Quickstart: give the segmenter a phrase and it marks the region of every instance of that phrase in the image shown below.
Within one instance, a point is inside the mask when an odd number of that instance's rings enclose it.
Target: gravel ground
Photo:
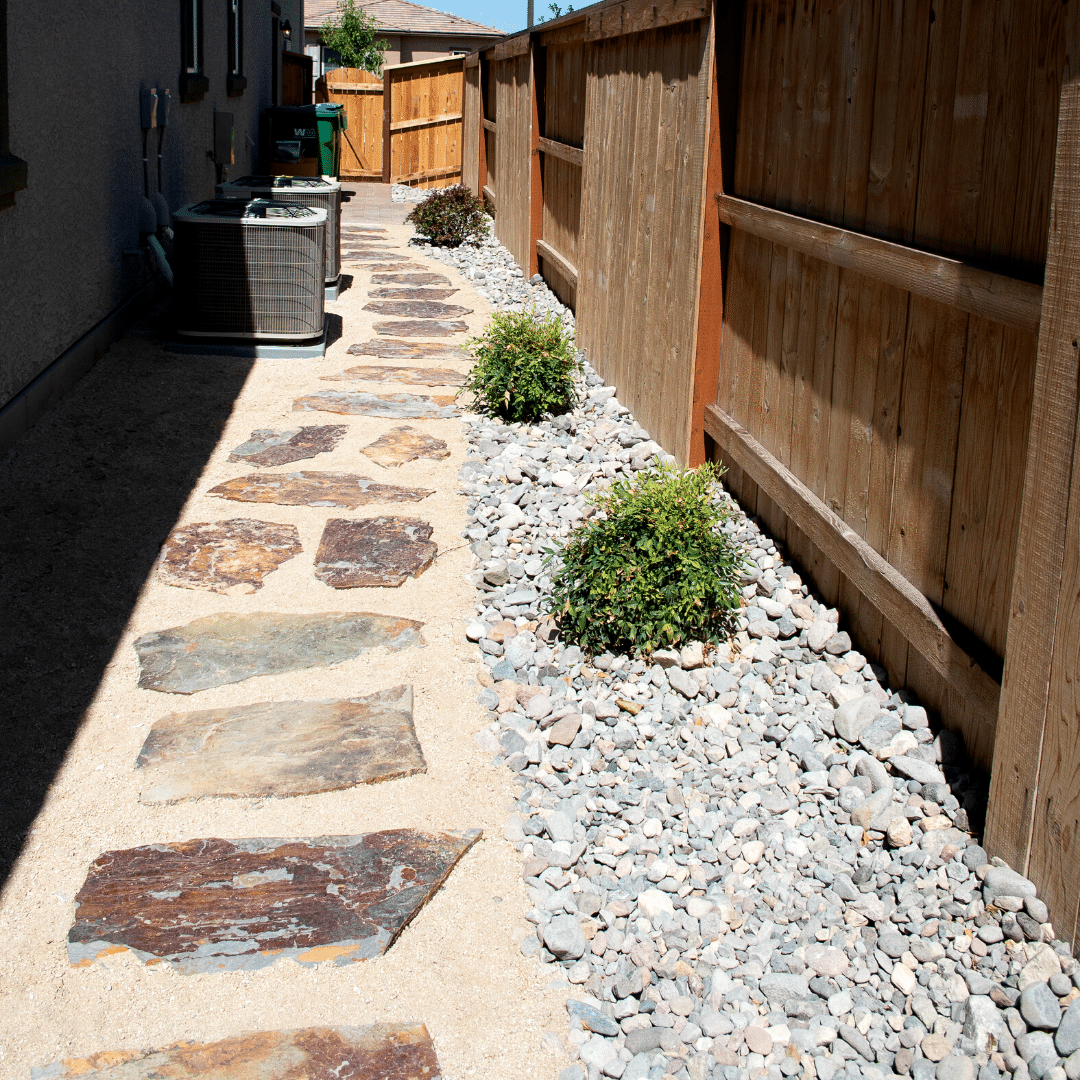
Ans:
[[[960,737],[938,727],[909,692],[889,689],[885,672],[856,651],[835,610],[818,602],[776,545],[718,488],[732,513],[726,528],[746,552],[742,612],[733,641],[713,651],[697,643],[644,658],[584,654],[560,640],[543,602],[551,590],[543,555],[595,511],[586,498],[618,476],[632,476],[667,458],[587,364],[578,404],[570,414],[530,426],[469,417],[471,452],[459,474],[467,498],[478,607],[467,630],[491,676],[479,697],[491,723],[475,737],[479,746],[516,775],[520,798],[504,834],[520,851],[532,906],[522,952],[562,971],[567,993],[569,1065],[561,1080],[596,1078],[890,1077],[948,1080],[1080,1077],[1080,969],[1054,931],[1033,884],[986,854],[975,839],[986,797],[985,778],[971,773]],[[537,277],[527,282],[507,251],[493,240],[455,250],[423,249],[455,268],[497,307],[553,311],[572,330],[573,318]]]

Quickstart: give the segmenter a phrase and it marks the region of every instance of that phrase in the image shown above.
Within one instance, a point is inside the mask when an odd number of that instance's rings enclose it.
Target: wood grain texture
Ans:
[[[460,183],[463,175],[464,91],[466,82],[463,56],[453,56],[386,67],[383,71],[384,84],[389,88],[383,123],[389,169],[388,178],[384,168],[384,180],[425,188],[437,188]]]
[[[1057,874],[1052,868],[1052,848],[1061,858],[1063,843],[1073,844],[1076,832],[1068,824],[1061,834],[1062,810],[1069,811],[1071,779],[1062,770],[1078,766],[1071,753],[1077,720],[1062,679],[1074,668],[1075,627],[1062,627],[1058,645],[1059,617],[1071,613],[1075,575],[1075,508],[1070,512],[1075,473],[1078,361],[1077,330],[1080,325],[1080,247],[1080,195],[1074,182],[1080,168],[1080,69],[1077,65],[1075,16],[1071,16],[1068,78],[1061,92],[1055,170],[1044,289],[1044,311],[1039,338],[1032,409],[1003,682],[986,833],[989,848],[1022,871],[1031,863],[1032,873]],[[1060,879],[1056,879],[1053,918],[1064,916]],[[1040,814],[1038,855],[1032,849],[1032,830],[1036,813]],[[1052,844],[1047,818],[1057,821],[1057,845]],[[1062,484],[1063,466],[1072,461],[1071,483]],[[1075,921],[1075,887],[1070,898]]]
[[[551,246],[543,240],[536,240],[536,248],[538,253],[543,259],[551,261],[566,280],[576,287],[578,280],[578,273],[577,268]]]
[[[890,620],[902,627],[912,644],[933,668],[966,696],[995,713],[1000,688],[953,639],[932,606],[920,592],[886,560],[878,554],[741,426],[715,406],[706,406],[705,419],[708,430],[724,454],[730,454],[755,481],[840,569]]]
[[[538,147],[544,153],[581,167],[583,163],[583,151],[576,147],[550,139],[538,137]]]
[[[863,234],[807,219],[722,194],[717,200],[721,221],[824,261],[958,309],[1031,332],[1037,332],[1041,310],[1042,286],[986,271],[978,267]]]
[[[379,77],[361,69],[342,68],[332,72],[322,81],[325,92],[317,95],[320,99],[343,105],[347,126],[342,133],[340,179],[371,179],[383,175],[383,85]]]
[[[603,6],[587,15],[586,40],[596,41],[659,28],[698,19],[708,18],[711,6],[708,0],[625,0],[619,3]]]

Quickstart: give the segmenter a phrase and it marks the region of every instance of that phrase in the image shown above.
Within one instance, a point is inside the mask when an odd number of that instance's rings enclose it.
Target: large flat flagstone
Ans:
[[[302,551],[296,526],[241,518],[224,521],[195,523],[176,528],[166,539],[158,565],[159,578],[167,584],[190,589],[203,589],[220,593],[250,593],[262,587],[264,577]]]
[[[358,250],[354,249],[342,252],[341,257],[342,261],[363,261],[368,260],[383,261],[397,253],[393,249],[372,249],[368,250],[364,249]]]
[[[420,621],[365,612],[305,614],[258,612],[245,614],[221,613],[141,636],[133,643],[140,661],[139,687],[168,693],[191,694],[212,687],[235,683],[257,676],[338,664],[373,648],[387,647],[394,651],[423,643]]]
[[[411,775],[427,768],[413,727],[413,688],[403,685],[364,697],[335,701],[299,701],[273,702],[168,715],[154,723],[136,763],[143,786],[140,803],[168,803],[207,796],[248,797],[291,796],[324,792]]]
[[[372,279],[374,284],[402,284],[451,286],[451,282],[446,276],[432,272],[421,272],[417,273],[390,273],[374,275]]]
[[[388,261],[386,262],[371,264],[366,264],[364,269],[370,273],[419,271],[423,268],[414,263],[410,263],[405,261]]]
[[[460,290],[454,288],[433,288],[398,286],[384,286],[371,289],[368,294],[370,298],[381,299],[443,301]]]
[[[298,411],[315,410],[344,414],[406,419],[437,418],[450,418],[459,414],[452,395],[418,395],[403,393],[377,395],[358,391],[333,391],[327,390],[304,396],[293,402],[293,409]]]
[[[426,434],[406,425],[402,425],[389,430],[361,451],[371,460],[385,467],[393,467],[421,458],[435,460],[442,460],[450,456],[450,452],[445,441]]]
[[[31,1080],[175,1080],[377,1080],[439,1080],[440,1068],[431,1039],[424,1023],[412,1022],[251,1032],[210,1043],[183,1042],[163,1049],[137,1052],[107,1051],[86,1057],[65,1059],[45,1068],[31,1070]]]
[[[387,322],[375,322],[372,327],[376,333],[382,335],[425,338],[446,336],[466,332],[468,328],[466,322],[458,320],[418,319]]]
[[[433,489],[410,488],[384,484],[353,474],[305,471],[290,473],[251,474],[222,483],[209,490],[209,494],[236,501],[289,505],[324,506],[351,509],[374,503],[417,502],[433,494]]]
[[[456,345],[441,342],[429,343],[422,343],[386,338],[378,338],[350,345],[347,351],[351,355],[369,355],[387,359],[421,359],[436,358],[469,359],[468,352]]]
[[[430,386],[444,385],[459,386],[464,384],[467,376],[451,369],[372,365],[360,365],[347,369],[336,376],[322,376],[323,381],[359,380]]]
[[[463,306],[432,301],[412,300],[371,300],[364,306],[365,310],[384,316],[411,317],[426,319],[445,319],[469,314],[474,310]]]
[[[440,885],[481,832],[428,834],[402,829],[361,835],[292,839],[198,839],[105,852],[94,861],[76,898],[76,917],[68,936],[69,961],[85,967],[98,958],[127,948],[146,963],[166,962],[183,974],[260,968],[286,956],[306,965],[324,962],[339,966],[381,955]]]
[[[326,524],[315,560],[315,576],[334,588],[377,587],[400,587],[410,576],[417,577],[431,565],[437,553],[437,545],[429,539],[433,530],[431,525],[421,520],[390,517],[379,517],[365,520],[330,519]]]
[[[345,425],[328,425],[286,430],[262,429],[253,431],[248,441],[235,448],[227,459],[231,462],[238,461],[265,466],[274,466],[313,457],[320,453],[332,451],[344,436],[348,429]]]

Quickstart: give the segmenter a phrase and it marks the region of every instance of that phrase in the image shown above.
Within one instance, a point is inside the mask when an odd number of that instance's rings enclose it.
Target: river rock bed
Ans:
[[[465,535],[476,558],[477,617],[466,627],[483,660],[481,701],[491,720],[476,742],[517,775],[521,795],[504,833],[521,850],[532,906],[521,952],[558,968],[567,988],[569,1066],[560,1080],[765,1077],[882,1078],[897,1075],[923,1080],[1080,1079],[1080,968],[1055,934],[1033,884],[986,854],[975,838],[986,796],[985,778],[971,772],[960,737],[935,725],[909,692],[889,690],[884,672],[856,651],[836,612],[817,601],[773,541],[718,487],[732,514],[725,527],[746,552],[742,610],[732,642],[715,650],[697,643],[645,657],[589,656],[561,640],[544,604],[551,585],[544,555],[594,512],[588,494],[668,459],[587,363],[573,412],[532,426],[466,416],[472,453],[459,473],[472,521]],[[536,277],[528,282],[495,240],[429,254],[462,270],[497,306],[555,312],[571,330],[574,318]]]

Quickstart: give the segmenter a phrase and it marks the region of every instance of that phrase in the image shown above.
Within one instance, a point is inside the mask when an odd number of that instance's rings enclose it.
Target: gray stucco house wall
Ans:
[[[7,11],[8,150],[27,164],[26,186],[15,193],[13,206],[0,209],[0,453],[9,446],[57,394],[69,387],[147,304],[154,288],[149,261],[127,254],[140,248],[139,209],[143,194],[140,88],[165,87],[172,90],[172,110],[165,137],[163,188],[170,210],[212,195],[219,170],[213,159],[215,109],[234,114],[235,177],[256,166],[259,115],[272,101],[272,0],[241,0],[243,90],[228,96],[228,23],[230,0],[113,0],[106,4],[60,4],[44,0],[0,0],[0,19]],[[202,16],[202,72],[208,85],[200,100],[181,103],[182,7],[198,3]],[[151,186],[156,178],[157,133],[150,132]],[[296,49],[302,49],[302,32],[295,35]]]

